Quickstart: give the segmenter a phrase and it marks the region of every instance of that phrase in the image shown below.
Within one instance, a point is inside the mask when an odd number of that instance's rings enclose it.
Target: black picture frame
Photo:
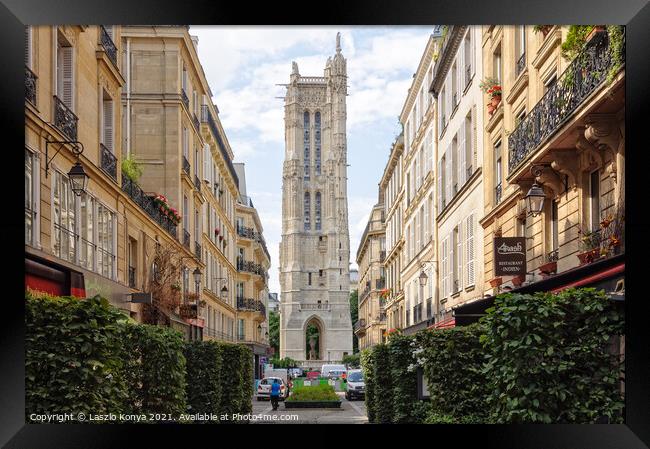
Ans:
[[[20,166],[18,147],[24,146],[24,105],[23,24],[85,23],[187,23],[206,25],[266,24],[415,25],[432,24],[537,23],[564,24],[609,23],[626,25],[626,147],[630,149],[626,153],[627,251],[628,266],[626,318],[626,423],[622,425],[528,425],[494,426],[436,426],[436,441],[449,439],[457,444],[501,448],[635,449],[650,446],[650,335],[647,331],[649,301],[643,291],[650,222],[643,207],[647,204],[644,168],[649,167],[646,135],[649,98],[650,65],[647,60],[650,37],[650,6],[646,0],[615,2],[604,0],[579,0],[569,3],[562,0],[527,2],[516,0],[467,0],[428,2],[409,0],[375,2],[371,0],[348,2],[333,0],[316,12],[311,8],[290,8],[291,4],[265,2],[254,6],[249,3],[207,1],[181,2],[145,0],[100,2],[96,0],[68,0],[53,2],[30,0],[4,0],[0,8],[0,18],[4,60],[0,70],[5,148],[6,167]],[[241,441],[251,441],[241,427],[182,425],[25,425],[24,374],[24,286],[15,272],[16,258],[25,255],[21,238],[10,238],[24,232],[24,221],[19,209],[20,196],[6,189],[4,218],[1,224],[7,272],[2,325],[0,331],[2,345],[0,395],[0,443],[7,447],[130,447],[142,439],[150,447],[158,440],[167,444],[198,445],[201,437],[226,444],[226,431],[241,435]],[[291,437],[278,436],[279,432],[263,429],[252,434],[262,444],[290,444]],[[389,426],[362,426],[354,428],[355,438],[392,432]],[[2,174],[5,187],[21,185],[20,170],[8,169]]]

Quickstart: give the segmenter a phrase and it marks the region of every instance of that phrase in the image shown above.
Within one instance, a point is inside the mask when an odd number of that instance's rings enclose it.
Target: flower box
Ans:
[[[525,275],[521,275],[513,277],[512,282],[512,284],[516,287],[520,287],[523,283],[525,281],[526,277]]]
[[[552,274],[555,274],[557,271],[557,263],[556,261],[552,261],[546,263],[539,266],[539,270],[543,277],[547,277]]]
[[[492,288],[496,288],[502,284],[502,277],[496,277],[492,279],[489,282]]]
[[[586,38],[586,42],[588,42],[599,33],[602,32],[606,31],[606,29],[604,25],[595,25],[587,36]]]
[[[581,266],[587,264],[591,263],[596,260],[600,258],[600,251],[597,249],[594,249],[587,251],[577,254]]]

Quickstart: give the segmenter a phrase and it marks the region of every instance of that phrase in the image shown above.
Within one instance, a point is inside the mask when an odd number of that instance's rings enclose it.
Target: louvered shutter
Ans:
[[[436,183],[437,201],[437,212],[438,214],[442,211],[443,207],[443,191],[442,168],[442,160],[437,161]]]
[[[450,203],[453,196],[452,187],[453,183],[452,160],[452,156],[451,145],[449,145],[446,152],[446,164],[445,171],[446,183],[445,192],[446,204]]]
[[[441,260],[442,270],[442,296],[443,298],[447,297],[447,241],[446,237],[442,242]]]
[[[114,116],[113,111],[113,100],[103,100],[103,131],[104,139],[103,137],[105,147],[114,153],[113,142],[113,120]]]
[[[474,285],[475,281],[474,252],[474,214],[472,214],[467,217],[466,222],[466,241],[467,285],[469,286]]]
[[[471,110],[471,147],[472,161],[471,159],[472,167],[472,171],[476,171],[478,167],[477,158],[477,118],[476,105],[474,105]]]
[[[203,163],[203,180],[208,183],[208,189],[212,188],[211,187],[211,157],[209,144],[205,143],[203,147],[204,152]]]
[[[25,65],[30,68],[31,68],[32,64],[31,63],[31,51],[32,43],[31,34],[31,30],[29,26],[25,26]]]
[[[463,80],[462,71],[463,73],[462,64],[462,46],[459,46],[458,52],[458,56],[456,59],[456,72],[457,100],[456,104],[459,104],[462,95],[463,89],[462,78]]]
[[[463,235],[463,230],[464,226],[461,220],[458,224],[458,239],[456,251],[457,251],[457,266],[455,267],[457,271],[458,287],[458,291],[462,290],[463,284],[463,244],[464,240]]]
[[[74,110],[73,103],[73,47],[62,47],[61,50],[62,61],[60,62],[62,69],[62,86],[61,99],[70,109]]]
[[[473,27],[470,27],[469,32],[470,39],[471,67],[471,71],[472,77],[475,73],[476,63],[476,55],[475,48],[476,46],[474,40],[473,31]]]
[[[466,165],[465,132],[465,124],[464,119],[460,127],[459,133],[458,148],[457,148],[459,156],[458,171],[459,189],[465,184],[466,180],[466,172],[467,174]]]

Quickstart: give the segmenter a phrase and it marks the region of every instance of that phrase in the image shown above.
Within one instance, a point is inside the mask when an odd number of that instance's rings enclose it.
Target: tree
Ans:
[[[276,355],[279,355],[279,313],[274,311],[269,311],[269,338],[270,346],[273,347]]]
[[[349,299],[350,311],[351,317],[351,321],[353,324],[357,322],[358,318],[358,290],[356,289],[351,292]],[[353,333],[353,353],[358,353],[358,340],[357,336]]]

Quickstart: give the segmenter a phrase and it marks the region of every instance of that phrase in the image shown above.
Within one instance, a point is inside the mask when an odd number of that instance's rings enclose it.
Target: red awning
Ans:
[[[428,327],[428,329],[432,329],[449,328],[455,327],[455,317],[452,317],[441,321],[440,322]]]
[[[561,286],[551,290],[552,293],[556,293],[565,289],[569,288],[580,287],[584,285],[592,284],[601,280],[609,278],[618,274],[624,273],[625,269],[625,264],[624,262],[608,269],[578,280],[568,284]]]

